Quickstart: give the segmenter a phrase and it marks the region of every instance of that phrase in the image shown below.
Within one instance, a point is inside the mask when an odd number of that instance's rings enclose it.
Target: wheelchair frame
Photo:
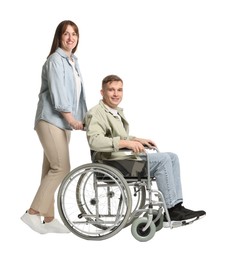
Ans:
[[[150,240],[163,226],[163,216],[164,212],[169,223],[169,227],[172,228],[171,222],[164,198],[161,192],[157,189],[152,188],[155,179],[150,177],[148,170],[145,177],[134,176],[124,177],[122,173],[115,167],[101,163],[94,162],[82,165],[72,170],[64,179],[59,187],[58,196],[58,208],[61,219],[68,229],[74,234],[84,239],[91,240],[102,240],[107,239],[117,234],[121,229],[131,225],[131,232],[135,239],[142,242]],[[148,150],[146,150],[146,169],[149,169]],[[128,155],[134,153],[126,149],[119,152]],[[152,150],[158,152],[157,148],[153,147]],[[116,155],[120,154],[116,151]]]

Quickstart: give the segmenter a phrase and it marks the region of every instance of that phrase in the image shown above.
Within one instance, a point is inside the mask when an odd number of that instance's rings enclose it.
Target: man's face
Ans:
[[[101,90],[101,94],[103,97],[103,102],[107,105],[112,108],[116,108],[118,106],[122,99],[123,95],[123,83],[120,81],[114,81],[109,84],[103,89]]]

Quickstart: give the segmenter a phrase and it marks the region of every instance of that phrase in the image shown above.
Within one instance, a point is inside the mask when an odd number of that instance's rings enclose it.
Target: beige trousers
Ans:
[[[41,216],[48,217],[54,217],[54,198],[55,192],[65,176],[70,170],[69,144],[70,139],[71,131],[61,129],[47,122],[43,121],[39,121],[35,129],[37,133],[43,148],[44,152],[41,182],[33,201],[31,205],[31,208],[37,211],[39,211]]]

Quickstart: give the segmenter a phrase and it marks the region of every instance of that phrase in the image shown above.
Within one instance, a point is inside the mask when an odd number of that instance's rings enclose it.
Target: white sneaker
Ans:
[[[47,233],[70,233],[69,229],[64,225],[60,223],[57,219],[55,219],[50,222],[42,224],[43,225],[46,232]]]
[[[26,210],[26,212],[21,218],[22,221],[26,224],[33,230],[41,234],[43,234],[47,233],[44,228],[42,223],[41,222],[41,217],[37,215],[35,215],[29,214]]]

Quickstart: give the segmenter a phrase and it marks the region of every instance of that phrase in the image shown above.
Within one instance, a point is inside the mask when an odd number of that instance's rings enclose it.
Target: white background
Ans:
[[[0,96],[1,116],[1,186],[0,190],[1,212],[1,241],[0,259],[77,259],[81,257],[88,259],[114,259],[126,257],[130,259],[198,259],[226,259],[225,239],[226,233],[226,144],[226,89],[227,49],[227,10],[226,1],[216,0],[155,0],[130,0],[77,0],[51,1],[7,0],[0,8],[1,39],[0,43],[1,51],[1,92]],[[124,79],[124,100],[121,104],[131,125],[131,135],[153,139],[161,151],[171,151],[177,153],[180,159],[185,206],[194,209],[203,209],[207,211],[207,216],[192,225],[174,229],[163,229],[155,234],[153,239],[145,243],[141,243],[134,239],[130,232],[130,227],[124,229],[114,237],[100,242],[83,240],[72,234],[56,234],[40,235],[34,232],[21,222],[20,217],[30,205],[39,184],[42,160],[42,149],[33,126],[41,79],[41,68],[49,52],[56,27],[64,19],[70,19],[78,24],[80,31],[80,41],[77,53],[85,84],[88,108],[99,102],[101,81],[108,74],[117,74]],[[89,152],[84,132],[73,131],[70,147],[72,168],[90,161]]]

